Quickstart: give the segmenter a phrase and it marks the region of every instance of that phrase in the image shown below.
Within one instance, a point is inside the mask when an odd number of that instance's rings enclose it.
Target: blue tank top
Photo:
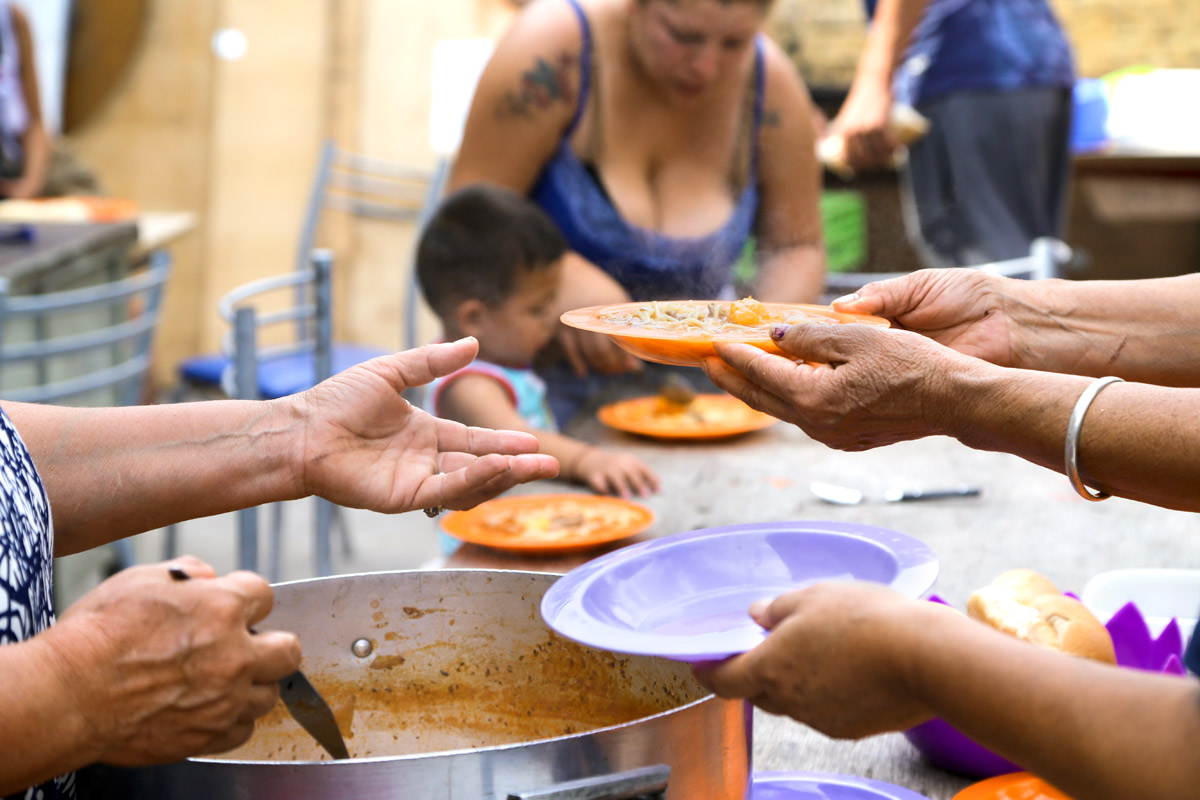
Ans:
[[[708,235],[688,238],[672,237],[628,223],[615,207],[597,178],[573,151],[569,142],[587,105],[591,79],[592,40],[589,21],[577,0],[567,0],[579,18],[582,36],[579,97],[575,114],[553,158],[549,161],[530,192],[530,197],[552,217],[572,249],[617,280],[635,301],[654,299],[716,298],[728,293],[735,265],[753,229],[759,201],[757,181],[758,135],[762,117],[764,75],[762,38],[755,41],[755,91],[751,130],[750,160],[747,183],[725,225]]]
[[[996,91],[1035,88],[1071,87],[1075,77],[1071,49],[1064,33],[1047,0],[929,0],[900,68],[896,72],[894,91],[897,101],[917,105],[952,92],[977,90]],[[873,18],[878,0],[864,0],[868,18]]]

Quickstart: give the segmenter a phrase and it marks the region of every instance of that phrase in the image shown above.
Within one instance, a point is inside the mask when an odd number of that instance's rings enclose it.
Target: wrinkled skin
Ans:
[[[477,343],[472,338],[445,345],[432,345],[370,361],[337,375],[292,399],[295,411],[306,423],[301,459],[305,494],[315,494],[343,506],[393,513],[436,506],[458,509],[470,508],[522,482],[555,476],[558,466],[552,457],[534,454],[538,444],[530,434],[473,427],[435,417],[409,404],[400,394],[408,387],[426,384],[471,362],[477,352]]]
[[[835,738],[857,738],[913,726],[929,718],[932,714],[915,696],[908,680],[903,631],[926,613],[948,613],[936,605],[907,599],[871,583],[831,583],[818,584],[753,606],[750,614],[771,634],[755,649],[720,663],[696,666],[693,673],[704,686],[722,698],[744,698],[769,713],[789,716]]]
[[[301,652],[297,636],[282,632],[250,633],[249,627],[268,615],[274,594],[265,580],[250,572],[237,572],[218,578],[210,566],[189,556],[173,561],[194,579],[186,582],[172,581],[165,564],[135,566],[106,581],[73,604],[55,627],[40,638],[60,649],[58,664],[64,669],[64,684],[91,727],[90,740],[100,748],[95,760],[120,765],[164,763],[191,755],[226,750],[249,739],[255,719],[271,710],[278,697],[277,680],[299,668]]]
[[[857,451],[950,431],[953,400],[947,374],[969,374],[975,367],[968,355],[1004,365],[1012,360],[1010,324],[1006,308],[1013,301],[1003,292],[1004,280],[971,270],[925,270],[905,277],[866,286],[859,293],[836,304],[837,310],[883,316],[895,321],[892,330],[863,325],[799,325],[777,328],[771,335],[789,358],[767,353],[750,345],[722,343],[715,347],[720,358],[707,359],[702,368],[714,383],[757,409],[794,424],[825,445],[842,450]]]

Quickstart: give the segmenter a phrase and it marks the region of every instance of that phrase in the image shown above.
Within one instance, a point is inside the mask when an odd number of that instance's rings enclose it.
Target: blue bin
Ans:
[[[1082,78],[1077,81],[1073,90],[1073,113],[1070,143],[1074,152],[1092,150],[1104,144],[1108,138],[1106,130],[1109,106],[1106,87],[1102,79]]]

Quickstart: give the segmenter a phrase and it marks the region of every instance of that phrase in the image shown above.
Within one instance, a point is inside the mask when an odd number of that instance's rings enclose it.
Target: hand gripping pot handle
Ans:
[[[507,800],[664,800],[670,772],[670,766],[663,764],[609,775],[566,782],[543,788],[509,795]]]

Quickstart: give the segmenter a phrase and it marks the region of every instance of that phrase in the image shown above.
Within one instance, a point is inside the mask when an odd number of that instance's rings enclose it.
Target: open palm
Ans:
[[[549,456],[536,455],[537,440],[529,434],[469,427],[434,417],[408,403],[401,394],[406,388],[422,385],[467,365],[478,350],[473,338],[443,345],[432,345],[376,359],[348,370],[295,397],[295,408],[307,427],[300,456],[304,493],[314,493],[340,505],[393,513],[428,507],[468,508],[519,483],[557,475],[557,462]]]

